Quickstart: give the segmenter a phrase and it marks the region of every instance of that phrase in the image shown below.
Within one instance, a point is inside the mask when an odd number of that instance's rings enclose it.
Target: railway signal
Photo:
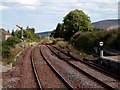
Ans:
[[[23,38],[23,27],[22,27],[18,25],[15,26],[21,29],[21,38],[23,41],[24,36]]]
[[[100,49],[100,56],[102,59],[103,55],[103,47],[104,43],[101,41],[100,43],[99,41]]]
[[[22,40],[21,45],[24,49],[24,40],[23,31],[23,27],[22,27],[18,25],[15,26],[21,29],[21,38]]]

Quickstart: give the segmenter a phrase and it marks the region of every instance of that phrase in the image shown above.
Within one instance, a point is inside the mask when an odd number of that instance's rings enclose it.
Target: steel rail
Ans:
[[[110,72],[107,71],[107,69],[106,71],[104,67],[93,63],[87,62],[86,61],[87,60],[89,59],[83,58],[83,60],[81,60],[75,57],[68,52],[66,53],[61,50],[60,51],[57,47],[53,46],[52,47],[54,48],[67,56],[72,58],[73,59],[77,61],[79,61],[97,70],[98,70],[106,75],[116,79],[119,80],[120,80],[120,77]],[[47,47],[48,47],[48,46],[47,45]],[[84,61],[84,60],[85,60],[85,61]]]
[[[69,89],[73,89],[74,88],[68,81],[63,78],[65,77],[62,77],[52,64],[51,64],[49,60],[47,60],[47,59],[43,54],[41,49],[40,47],[40,52],[43,58],[46,62],[52,69],[59,77],[59,78],[63,79],[62,80]]]
[[[52,53],[54,54],[59,58],[63,60],[73,67],[74,68],[80,72],[84,73],[84,74],[92,79],[96,82],[103,86],[104,87],[109,90],[114,90],[116,89],[107,84],[96,78],[85,71],[81,69],[75,65],[61,57],[56,53],[49,47],[47,46]]]
[[[40,81],[39,76],[38,76],[36,68],[35,69],[34,57],[33,52],[34,54],[35,46],[31,52],[31,61],[33,70],[37,81],[38,86],[40,90],[43,90],[43,88]]]

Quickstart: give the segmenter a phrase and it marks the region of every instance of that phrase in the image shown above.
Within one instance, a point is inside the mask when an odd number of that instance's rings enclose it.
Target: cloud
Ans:
[[[0,10],[9,10],[11,8],[6,6],[1,5],[0,8]]]
[[[107,3],[111,2],[111,3],[115,2],[119,2],[119,0],[77,0],[80,2],[94,2],[99,3],[104,2],[102,3]]]
[[[10,2],[17,3],[25,5],[38,5],[39,4],[39,0],[4,0],[3,2],[9,3]]]
[[[75,7],[80,9],[86,12],[88,13],[86,14],[93,15],[98,15],[99,14],[105,16],[103,15],[110,14],[117,14],[118,8],[118,3],[117,2],[111,3],[113,2],[109,2],[103,3],[102,1],[100,2],[97,0],[93,0],[97,2],[92,2],[80,3],[82,2],[77,3]]]
[[[2,5],[3,3],[7,8],[8,6],[11,7],[11,10],[15,10],[13,9],[18,10],[16,9],[21,10],[19,9],[24,10],[36,10],[37,7],[41,4],[39,0],[6,0],[2,1]]]
[[[22,10],[20,9],[25,10],[36,10],[36,7],[34,6],[25,6],[21,7],[18,7],[18,9],[19,9]]]

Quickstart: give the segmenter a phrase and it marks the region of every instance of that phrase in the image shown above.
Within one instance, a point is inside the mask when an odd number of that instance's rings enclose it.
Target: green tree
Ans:
[[[14,36],[15,34],[14,30],[13,29],[11,34]]]
[[[53,31],[51,36],[55,37],[55,38],[59,37],[62,38],[66,38],[64,39],[69,40],[76,32],[81,31],[92,31],[96,29],[93,29],[91,22],[90,17],[87,16],[89,15],[87,15],[81,10],[75,9],[77,10],[74,10],[70,12],[64,17],[63,22],[61,25],[59,22],[55,30]]]
[[[64,30],[64,25],[59,23],[58,24],[56,28],[53,32],[54,33],[52,33],[54,38],[59,38],[57,37],[64,38],[65,31]]]
[[[9,29],[8,28],[7,32],[10,33]]]
[[[21,30],[17,30],[15,33],[15,36],[21,39],[21,37],[22,33],[21,35],[22,31]],[[26,30],[23,30],[23,37],[26,38],[27,37]]]
[[[72,38],[72,35],[79,31],[91,31],[92,29],[92,27],[90,19],[82,10],[75,9],[77,10],[74,10],[69,13],[65,16],[63,22],[65,23],[63,23],[65,27],[66,30],[65,35],[65,39],[69,40],[70,38],[71,36]]]

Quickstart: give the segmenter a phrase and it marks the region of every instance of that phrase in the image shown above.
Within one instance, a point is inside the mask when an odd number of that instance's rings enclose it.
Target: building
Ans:
[[[11,38],[11,34],[4,29],[2,28],[0,28],[0,41],[7,40],[10,36]]]

